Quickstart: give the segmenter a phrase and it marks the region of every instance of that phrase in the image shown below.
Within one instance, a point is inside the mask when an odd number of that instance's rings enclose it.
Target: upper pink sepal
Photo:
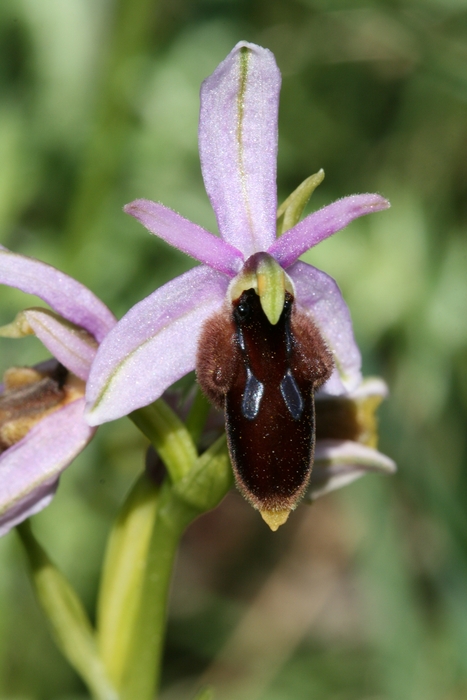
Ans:
[[[276,190],[276,171],[278,128],[278,108],[281,77],[272,53],[268,49],[243,41],[238,43],[226,58],[202,84],[199,129],[199,145],[201,164],[205,186],[217,218],[219,229],[223,239],[240,250],[246,258],[258,251],[266,251],[274,240],[277,199]]]

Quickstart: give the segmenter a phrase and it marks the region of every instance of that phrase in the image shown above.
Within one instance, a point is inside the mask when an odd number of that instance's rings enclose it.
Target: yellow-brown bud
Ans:
[[[40,421],[45,417],[84,395],[84,383],[57,363],[49,371],[26,367],[12,367],[6,371],[3,378],[4,390],[0,397],[0,452],[7,449],[21,440]]]

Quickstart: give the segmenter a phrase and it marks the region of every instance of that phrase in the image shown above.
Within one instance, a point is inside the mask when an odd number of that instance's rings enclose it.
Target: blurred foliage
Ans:
[[[122,205],[139,196],[158,200],[213,231],[216,224],[202,184],[197,151],[198,86],[241,38],[271,48],[282,71],[278,184],[282,200],[306,177],[323,166],[327,176],[309,204],[312,209],[354,192],[379,191],[391,200],[392,210],[360,220],[304,257],[336,277],[351,308],[367,374],[381,374],[391,387],[391,397],[381,412],[381,449],[397,461],[400,470],[393,480],[369,477],[308,509],[303,505],[286,526],[273,536],[250,508],[233,492],[216,511],[198,520],[186,535],[175,577],[166,661],[164,700],[194,697],[197,676],[221,685],[217,697],[280,700],[460,700],[467,696],[467,480],[466,460],[467,366],[467,9],[464,0],[43,0],[1,0],[0,11],[0,242],[11,249],[43,259],[84,281],[119,315],[149,292],[193,264],[121,213]],[[53,505],[34,518],[34,529],[92,610],[105,538],[122,497],[142,466],[145,443],[128,420],[102,427],[96,439],[65,474]],[[15,532],[0,540],[0,698],[12,700],[76,700],[87,697],[81,684],[57,653],[31,593]],[[36,340],[2,341],[2,366],[36,362],[47,356]],[[32,301],[15,290],[2,289],[1,324]]]

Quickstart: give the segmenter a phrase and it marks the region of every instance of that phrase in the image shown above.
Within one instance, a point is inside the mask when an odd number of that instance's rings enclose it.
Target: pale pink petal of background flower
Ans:
[[[29,324],[38,338],[57,360],[70,371],[84,381],[88,378],[91,365],[96,353],[97,345],[92,337],[88,336],[58,319],[46,311],[42,311],[38,309],[28,309],[23,313]]]
[[[84,448],[96,431],[83,420],[84,399],[78,399],[59,410],[47,416],[34,426],[25,437],[0,455],[0,480],[2,485],[0,491],[0,535],[4,534],[15,525],[47,506],[55,492],[60,474]]]
[[[17,288],[27,293],[36,295],[48,304],[56,312],[72,322],[88,331],[99,341],[103,338],[116,323],[116,319],[103,302],[99,299],[86,287],[64,273],[47,264],[20,254],[13,253],[0,246],[0,283]]]

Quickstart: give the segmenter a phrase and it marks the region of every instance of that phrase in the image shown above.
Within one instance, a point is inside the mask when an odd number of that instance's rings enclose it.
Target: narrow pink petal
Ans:
[[[13,253],[0,246],[0,283],[20,289],[24,292],[38,296],[49,305],[55,311],[73,323],[87,330],[100,342],[117,321],[105,304],[83,285],[72,278],[49,265],[23,255]]]
[[[89,374],[89,370],[96,353],[97,345],[92,337],[78,330],[47,312],[36,309],[29,309],[24,312],[29,324],[36,335],[55,358],[74,374],[85,381]]]
[[[329,440],[318,440],[316,443],[315,454],[315,463],[319,464],[323,464],[327,463],[330,467],[349,468],[347,469],[355,468],[360,469],[364,472],[382,472],[390,474],[395,473],[397,469],[395,462],[385,455],[375,449],[360,443],[351,441]]]
[[[379,195],[375,194],[362,194],[347,197],[336,201],[311,214],[291,229],[285,233],[267,250],[279,263],[282,267],[287,268],[296,261],[299,256],[323,240],[344,228],[353,220],[364,215],[386,209],[390,206],[389,202]]]
[[[69,404],[62,409],[46,417],[39,423],[19,442],[0,455],[0,478],[2,486],[0,490],[0,535],[5,534],[11,528],[48,505],[57,487],[57,480],[61,473],[84,448],[96,430],[89,427],[83,419],[84,399],[80,399]]]
[[[335,363],[335,369],[331,377],[322,388],[322,392],[335,395],[346,393],[356,388],[361,383],[361,355],[354,338],[350,313],[336,282],[327,274],[305,263],[298,261],[287,270],[295,285],[297,302],[310,316],[318,326],[326,343],[333,354]]]
[[[382,399],[387,398],[389,394],[389,390],[385,381],[379,377],[365,377],[362,381],[353,391],[348,393],[348,398],[354,400],[365,399],[371,396],[378,396]]]
[[[140,302],[127,313],[101,344],[92,367],[87,387],[88,411],[87,420],[93,425],[112,420],[153,402],[173,383],[195,367],[198,338],[204,321],[217,311],[223,303],[229,281],[226,276],[205,266],[200,266],[171,281]]]
[[[202,85],[199,130],[199,143],[201,164],[206,189],[217,217],[219,229],[223,238],[242,252],[246,258],[256,252],[267,250],[275,239],[277,132],[278,106],[281,78],[273,54],[268,50],[246,42],[240,42]]]
[[[314,465],[307,495],[307,499],[314,500],[330,492],[348,485],[366,474],[373,472],[391,475],[396,471],[396,465],[390,458],[376,450],[365,445],[350,441],[326,440],[318,440],[316,444]]]
[[[241,252],[221,239],[164,206],[145,199],[139,199],[125,206],[124,211],[139,220],[149,231],[185,253],[214,269],[232,277],[237,274],[243,263],[243,256]]]

